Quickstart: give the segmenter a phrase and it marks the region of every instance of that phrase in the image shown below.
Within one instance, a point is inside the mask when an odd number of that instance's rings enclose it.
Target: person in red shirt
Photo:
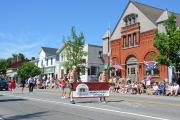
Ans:
[[[12,92],[14,92],[15,88],[16,88],[16,84],[14,78],[12,78],[11,80],[10,78],[9,87]]]
[[[61,97],[62,99],[65,98],[65,85],[66,87],[65,79],[66,81],[66,76],[65,76],[58,82],[60,83],[61,91]]]

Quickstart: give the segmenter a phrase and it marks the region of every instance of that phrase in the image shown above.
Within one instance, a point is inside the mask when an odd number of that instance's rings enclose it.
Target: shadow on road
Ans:
[[[125,100],[108,100],[108,102],[123,102]]]
[[[2,99],[4,100],[0,100],[0,102],[11,102],[22,101],[26,101],[26,99]]]
[[[83,101],[79,102],[79,101],[75,103],[99,103],[99,101]],[[123,102],[125,100],[109,100],[106,102],[110,103],[113,102],[111,103],[116,102]]]
[[[79,102],[75,102],[78,103],[98,103],[98,101],[77,101]]]
[[[42,112],[38,112],[29,114],[21,115],[17,115],[4,118],[6,120],[15,120],[28,119],[34,119],[32,118],[37,119],[42,116],[46,116],[44,114],[48,113],[48,111],[44,111]]]

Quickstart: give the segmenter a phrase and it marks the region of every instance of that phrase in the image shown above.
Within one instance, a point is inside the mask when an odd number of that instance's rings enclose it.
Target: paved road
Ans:
[[[95,98],[91,99],[76,99],[76,104],[70,104],[68,99],[61,99],[57,91],[50,91],[36,90],[31,94],[26,91],[23,95],[17,90],[14,94],[4,91],[0,91],[0,120],[62,120],[120,120],[180,120],[180,97],[171,97],[155,96],[125,95],[115,94],[111,95],[108,99],[108,103],[104,104],[98,102],[98,99]]]

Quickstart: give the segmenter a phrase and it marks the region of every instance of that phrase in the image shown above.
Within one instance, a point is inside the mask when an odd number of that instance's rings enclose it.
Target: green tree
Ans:
[[[81,63],[82,57],[87,55],[88,54],[84,51],[83,50],[85,42],[85,39],[83,33],[82,33],[79,35],[76,34],[75,27],[72,27],[71,33],[71,37],[70,37],[66,39],[64,37],[65,53],[67,58],[67,62],[66,60],[63,65],[66,69],[70,69],[73,67],[71,66],[76,66],[78,67],[78,71],[83,71],[81,70],[85,67],[81,65]]]
[[[6,74],[6,72],[10,64],[9,60],[7,59],[0,59],[0,73],[2,74]]]
[[[24,79],[26,79],[30,77],[31,75],[33,77],[40,74],[41,72],[39,68],[33,63],[31,62],[26,62],[28,63],[24,63],[17,71],[18,76]]]
[[[157,32],[156,35],[154,45],[159,51],[159,55],[157,57],[157,61],[161,63],[161,64],[172,65],[170,66],[175,66],[176,70],[180,70],[180,28],[176,26],[176,16],[173,14],[172,13],[164,23],[165,28],[166,32],[165,33]]]

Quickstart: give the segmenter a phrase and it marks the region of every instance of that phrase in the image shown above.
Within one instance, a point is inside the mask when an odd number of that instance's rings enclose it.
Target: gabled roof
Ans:
[[[123,16],[130,3],[134,4],[149,20],[156,25],[157,25],[156,21],[157,21],[159,17],[163,14],[165,10],[158,8],[153,7],[151,6],[136,2],[137,1],[132,1],[130,0],[123,12],[118,21],[113,31],[112,30],[111,38],[117,28],[119,24],[119,23]],[[176,15],[176,20],[177,26],[180,26],[180,14],[174,13],[175,17]],[[172,13],[174,12],[169,12]]]
[[[168,19],[169,13],[167,10],[165,11],[161,14],[161,15],[156,21],[156,23],[160,23]]]
[[[147,5],[133,1],[131,1],[143,14],[147,17],[148,17],[155,25],[157,20],[164,11],[163,9],[157,8]]]
[[[60,54],[65,47],[65,45],[64,45],[55,52],[58,54]]]
[[[161,15],[166,11],[168,10],[162,10],[164,9],[157,8],[147,5],[133,1],[131,1],[145,16],[146,14],[146,18],[147,16],[155,25],[156,23],[156,22]],[[180,14],[174,13],[170,11],[167,12],[172,14],[173,13],[176,17],[176,21],[178,26],[180,26]]]
[[[24,60],[26,61],[22,61],[16,62],[10,65],[11,66],[7,69],[16,69],[23,65],[25,63],[30,61],[28,60]]]
[[[59,54],[64,50],[66,46],[64,45],[55,52],[58,54]],[[84,44],[85,47],[87,45],[88,46],[101,48],[104,46],[101,46],[93,44]]]
[[[55,48],[43,47],[41,47],[41,51],[42,50],[48,55],[46,56],[52,55],[56,55],[56,51],[59,49]]]

